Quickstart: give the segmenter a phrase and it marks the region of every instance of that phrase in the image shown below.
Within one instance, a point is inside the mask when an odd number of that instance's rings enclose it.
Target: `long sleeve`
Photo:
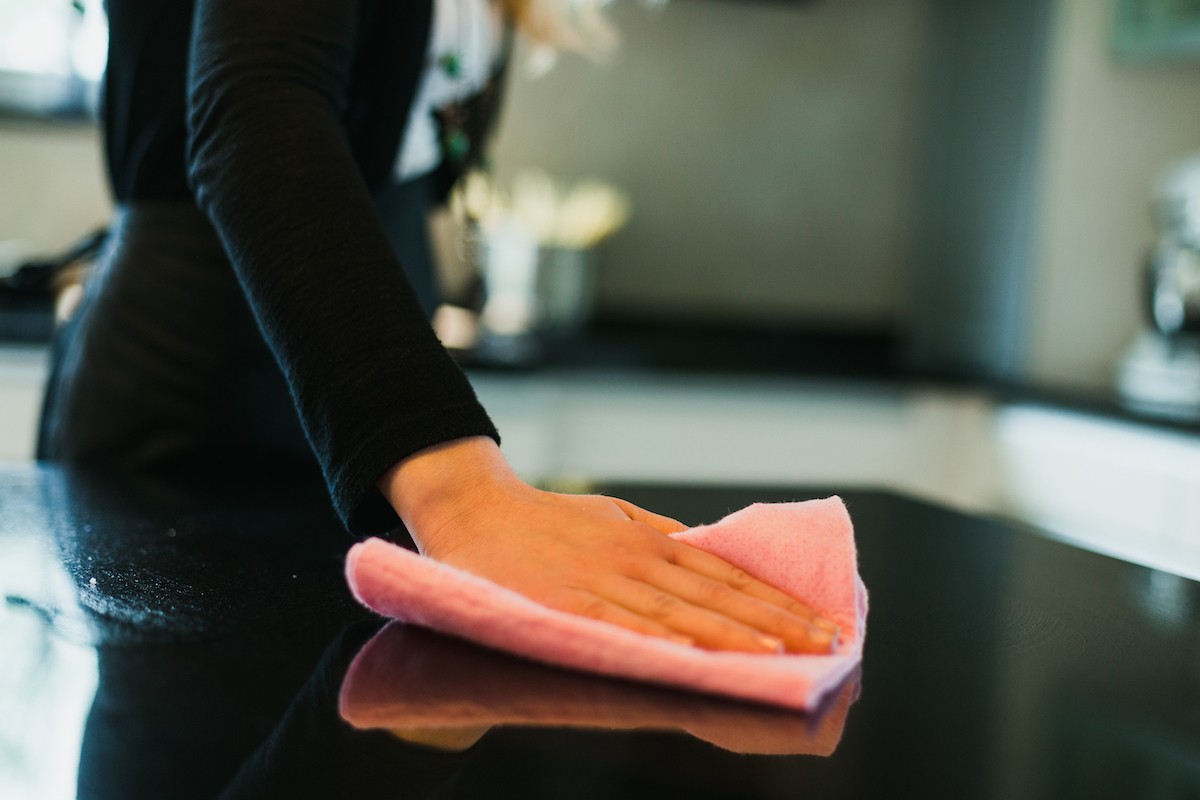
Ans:
[[[321,463],[337,509],[352,531],[371,532],[396,526],[396,519],[373,484],[392,464],[426,446],[470,435],[499,437],[465,377],[435,337],[390,248],[347,132],[365,104],[356,105],[356,60],[364,38],[380,39],[379,29],[364,30],[360,4],[350,0],[198,0],[193,28],[188,88],[188,175],[197,201],[216,227],[263,333],[284,372],[311,443]],[[400,30],[395,47],[402,52],[406,41],[421,40]]]

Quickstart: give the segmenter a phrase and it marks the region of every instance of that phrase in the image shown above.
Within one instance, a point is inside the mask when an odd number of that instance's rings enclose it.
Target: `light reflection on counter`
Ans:
[[[49,540],[0,531],[0,590],[5,602],[0,607],[0,796],[12,800],[53,800],[74,798],[81,740],[88,712],[98,685],[97,658],[76,605],[74,589]]]

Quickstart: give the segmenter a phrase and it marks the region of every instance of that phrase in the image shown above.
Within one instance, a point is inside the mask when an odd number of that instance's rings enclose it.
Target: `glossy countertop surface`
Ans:
[[[818,713],[806,715],[543,667],[379,619],[354,605],[341,578],[342,557],[353,541],[333,515],[321,486],[298,481],[264,488],[261,476],[162,481],[122,479],[42,468],[8,468],[0,477],[0,797],[165,798],[356,797],[420,798],[1183,797],[1200,793],[1200,592],[1186,579],[1090,553],[1003,521],[974,518],[882,492],[842,491],[856,526],[861,573],[872,597],[862,672]],[[710,522],[749,503],[826,496],[833,489],[613,487],[604,490],[691,524]]]

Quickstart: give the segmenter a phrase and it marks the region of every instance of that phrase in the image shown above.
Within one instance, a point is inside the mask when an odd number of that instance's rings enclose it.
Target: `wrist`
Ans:
[[[376,484],[400,517],[422,553],[438,558],[455,545],[449,534],[454,530],[466,527],[458,524],[485,505],[497,491],[529,489],[513,472],[494,440],[484,435],[448,441],[421,450],[396,463]]]

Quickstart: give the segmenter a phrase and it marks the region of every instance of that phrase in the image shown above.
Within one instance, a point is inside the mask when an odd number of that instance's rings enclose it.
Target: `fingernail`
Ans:
[[[813,624],[817,625],[826,630],[832,633],[838,631],[838,626],[832,621],[826,618],[819,616],[815,616],[812,620]]]
[[[780,639],[772,637],[761,637],[760,641],[764,647],[776,653],[780,653],[784,652],[784,642]]]
[[[832,642],[834,633],[824,629],[813,626],[808,630],[809,640],[820,646],[829,646]]]
[[[693,638],[680,634],[670,633],[666,637],[669,641],[686,646],[692,646],[696,643]]]

